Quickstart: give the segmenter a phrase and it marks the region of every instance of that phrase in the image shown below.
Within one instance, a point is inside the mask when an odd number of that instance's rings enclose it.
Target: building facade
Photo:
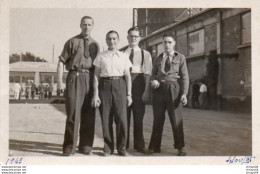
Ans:
[[[136,14],[133,19],[138,21],[134,21],[134,26],[136,23],[141,32],[142,37],[149,35],[155,31],[170,24],[178,22],[188,18],[205,9],[199,8],[174,8],[176,9],[170,8],[154,8],[150,9],[144,8],[137,8],[139,9],[134,9],[134,15]]]
[[[40,83],[47,84],[51,83],[53,85],[54,91],[55,92],[56,92],[57,86],[57,64],[50,63],[44,62],[30,62],[21,61],[9,64],[9,94],[13,96],[13,86],[15,83],[19,83],[23,84],[23,87],[28,81],[29,80],[33,80],[37,87],[38,87]],[[65,83],[65,79],[67,74],[65,70],[63,82],[64,81]]]
[[[241,106],[251,111],[251,27],[251,10],[243,8],[229,9],[216,9],[207,9],[187,19],[167,26],[155,31],[151,34],[143,38],[140,43],[140,47],[144,48],[150,52],[153,58],[157,57],[163,50],[162,37],[164,33],[173,33],[176,37],[176,50],[186,56],[190,80],[189,102],[189,106],[191,106],[191,102],[193,85],[197,84],[201,79],[205,80],[208,88],[208,101],[209,109],[217,109],[221,108],[226,109],[241,109]]]

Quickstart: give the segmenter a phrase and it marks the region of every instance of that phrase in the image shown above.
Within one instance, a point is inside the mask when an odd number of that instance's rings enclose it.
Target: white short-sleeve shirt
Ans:
[[[93,64],[101,69],[100,77],[101,77],[122,76],[125,75],[125,69],[128,69],[133,66],[132,65],[129,59],[129,56],[126,54],[119,51],[111,51],[107,50],[99,54],[99,56],[94,60]]]

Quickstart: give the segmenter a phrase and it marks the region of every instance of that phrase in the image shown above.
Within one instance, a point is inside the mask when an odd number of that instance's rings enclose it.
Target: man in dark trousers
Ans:
[[[128,131],[127,144],[127,149],[129,148],[130,130],[131,115],[133,112],[133,120],[134,142],[134,149],[139,152],[145,152],[145,145],[143,131],[143,122],[145,111],[145,103],[150,101],[149,100],[150,79],[152,68],[152,59],[150,53],[147,51],[140,49],[139,42],[141,38],[139,29],[137,27],[133,27],[128,30],[128,34],[127,39],[128,39],[129,47],[124,52],[129,55],[130,60],[133,65],[131,69],[130,68],[132,83],[132,95],[133,102],[131,106],[127,110]]]
[[[153,89],[153,109],[154,117],[153,128],[149,148],[150,153],[161,153],[161,144],[163,127],[165,119],[165,113],[167,109],[172,129],[174,141],[174,148],[178,150],[178,155],[181,156],[187,155],[183,148],[184,146],[183,121],[182,112],[182,106],[187,104],[187,96],[189,84],[189,80],[185,56],[181,54],[174,50],[175,42],[175,37],[171,34],[164,34],[163,39],[164,52],[155,59],[153,64],[152,77],[151,85]]]
[[[93,83],[94,69],[93,62],[99,52],[99,45],[90,35],[94,25],[94,21],[92,17],[88,16],[84,16],[81,20],[80,26],[81,30],[80,34],[68,40],[65,44],[63,51],[59,57],[58,69],[58,73],[59,79],[57,83],[62,83],[62,79],[63,63],[69,72],[67,77],[66,84],[65,104],[67,117],[66,124],[63,147],[63,155],[68,156],[73,155],[76,151],[77,141],[78,135],[78,131],[80,132],[79,147],[78,145],[79,152],[87,155],[91,154],[94,139],[95,119],[95,108],[91,107],[91,101],[93,94]],[[62,86],[61,84],[57,86]]]
[[[32,79],[31,81],[32,85],[31,90],[31,95],[33,100],[34,100],[36,93],[36,89],[37,91],[36,85]]]
[[[131,87],[131,78],[130,74],[129,69],[132,65],[127,54],[120,52],[117,47],[119,40],[119,34],[115,31],[109,31],[106,36],[106,42],[108,46],[108,50],[101,53],[94,62],[95,67],[94,86],[94,94],[92,102],[93,107],[99,107],[101,116],[103,133],[104,141],[104,156],[108,156],[114,153],[113,122],[114,120],[116,124],[116,135],[117,143],[116,145],[119,156],[127,156],[126,148],[127,128],[127,106],[130,106],[132,102]]]

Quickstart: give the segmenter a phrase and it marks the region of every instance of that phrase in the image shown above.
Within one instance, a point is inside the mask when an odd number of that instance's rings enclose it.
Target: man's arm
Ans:
[[[125,72],[125,77],[126,83],[127,87],[126,85],[127,89],[127,106],[130,106],[132,103],[132,92],[131,94],[132,84],[130,72],[128,67],[127,69],[126,67]]]
[[[189,79],[187,66],[185,57],[183,55],[183,60],[181,61],[180,68],[180,74],[182,86],[183,89],[181,89],[182,91],[181,90],[182,94],[181,100],[184,106],[185,105],[187,104],[187,97],[189,85]]]
[[[156,78],[158,71],[157,63],[158,57],[154,59],[152,71],[151,83],[151,87],[155,89],[159,87],[160,84],[158,80],[156,80]]]
[[[57,67],[57,78],[58,76],[57,83],[57,89],[62,89],[62,85],[63,81],[62,82],[63,76],[63,64],[59,59]]]
[[[153,64],[152,66],[152,60],[151,56],[149,52],[145,51],[144,54],[145,52],[144,60],[144,64],[143,68],[145,81],[145,88],[144,92],[142,96],[142,101],[146,103],[149,102],[150,94],[149,96],[150,92],[150,83],[152,71]]]
[[[94,79],[93,82],[94,92],[92,100],[92,107],[96,107],[95,108],[100,106],[101,102],[99,96],[99,92],[98,88],[100,77],[101,68],[96,66],[95,67]]]

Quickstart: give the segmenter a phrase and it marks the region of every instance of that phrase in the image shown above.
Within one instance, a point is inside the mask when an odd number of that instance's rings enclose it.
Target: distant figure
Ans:
[[[199,100],[200,91],[199,93],[200,86],[198,84],[194,84],[192,88],[192,108],[196,109],[200,107]]]
[[[23,91],[23,87],[22,83],[18,83],[21,85],[21,89],[19,93],[19,101],[21,98],[21,94],[22,94],[24,90]]]
[[[22,90],[22,86],[18,83],[16,82],[14,85],[13,89],[14,93],[14,99],[18,100],[20,95],[20,91]]]
[[[39,93],[40,93],[39,97],[40,99],[44,99],[44,86],[42,82],[41,83],[39,86]]]
[[[47,99],[48,97],[49,86],[47,85],[45,85],[44,90],[44,99]]]
[[[51,83],[49,83],[48,92],[48,98],[51,99],[52,97],[53,87]]]
[[[32,81],[28,80],[25,86],[25,95],[26,99],[31,99],[31,82]]]
[[[31,96],[33,100],[34,100],[36,93],[36,85],[32,79],[31,82]]]
[[[207,107],[207,88],[205,84],[204,80],[202,80],[201,83],[199,91],[200,92],[199,101],[201,110],[202,109],[206,109]]]

